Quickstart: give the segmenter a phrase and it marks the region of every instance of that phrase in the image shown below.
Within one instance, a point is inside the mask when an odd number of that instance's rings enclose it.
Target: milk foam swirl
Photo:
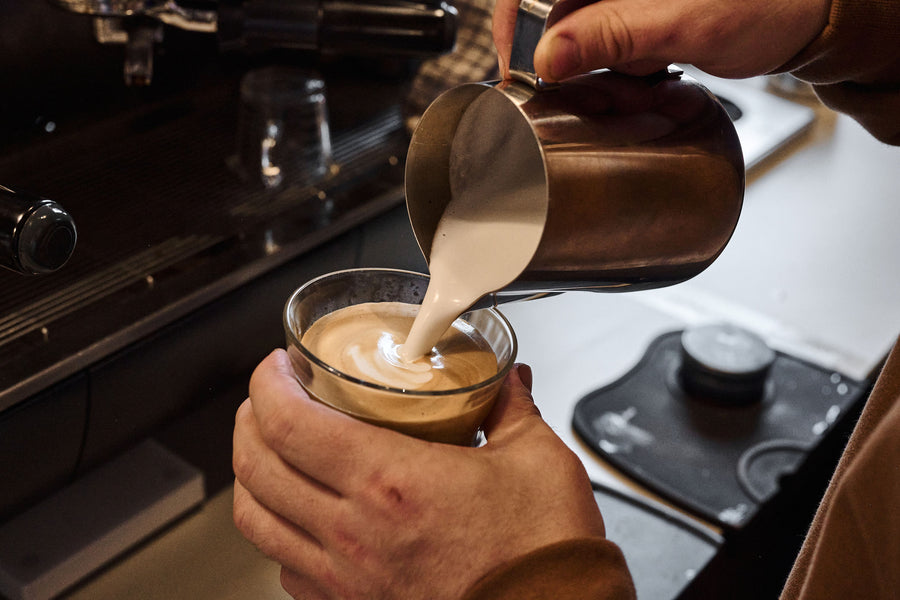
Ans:
[[[421,391],[452,390],[470,386],[490,378],[497,372],[497,359],[485,340],[467,323],[457,320],[438,341],[429,353],[415,360],[407,361],[402,358],[401,350],[419,307],[415,305],[393,302],[379,302],[350,306],[320,318],[303,335],[302,344],[322,361],[345,374],[369,382],[394,388]]]
[[[344,363],[354,365],[356,371],[362,374],[363,379],[389,386],[416,389],[428,383],[433,377],[432,371],[433,363],[428,361],[428,357],[423,357],[411,362],[406,362],[399,357],[399,344],[391,333],[384,331],[378,339],[376,351],[364,350],[360,344],[350,344],[345,350]]]

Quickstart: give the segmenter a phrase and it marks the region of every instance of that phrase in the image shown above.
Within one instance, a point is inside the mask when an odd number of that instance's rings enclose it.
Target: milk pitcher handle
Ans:
[[[538,90],[551,86],[536,75],[533,60],[535,49],[542,35],[555,23],[568,14],[595,2],[597,0],[520,0],[515,27],[509,67],[512,78],[527,84]]]

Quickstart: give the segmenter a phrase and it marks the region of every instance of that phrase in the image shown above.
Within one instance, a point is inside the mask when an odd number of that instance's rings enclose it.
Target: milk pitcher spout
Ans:
[[[515,198],[513,208],[507,207],[501,218],[537,219],[543,230],[526,267],[497,292],[512,293],[577,290],[616,291],[661,287],[684,281],[703,271],[721,253],[735,229],[742,206],[745,178],[742,150],[732,122],[716,97],[694,79],[672,69],[643,78],[609,71],[597,71],[545,89],[536,78],[465,84],[443,93],[424,112],[412,136],[406,164],[406,200],[411,225],[424,256],[428,261],[437,226],[453,196],[461,189],[477,192],[488,207],[498,197]],[[538,10],[539,20],[554,16],[552,10]],[[512,54],[524,54],[517,37]]]

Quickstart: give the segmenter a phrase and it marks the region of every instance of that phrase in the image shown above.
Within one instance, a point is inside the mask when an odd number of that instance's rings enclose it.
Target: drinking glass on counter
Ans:
[[[298,68],[283,66],[270,66],[249,71],[242,79],[240,85],[240,107],[235,155],[230,161],[234,169],[245,182],[260,185],[268,190],[292,186],[314,185],[326,176],[333,160],[324,80],[314,73]]]

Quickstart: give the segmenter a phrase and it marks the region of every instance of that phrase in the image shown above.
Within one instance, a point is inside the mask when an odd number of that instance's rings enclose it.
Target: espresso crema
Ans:
[[[320,360],[347,375],[369,382],[395,388],[420,391],[438,391],[459,389],[482,382],[496,374],[498,369],[496,356],[482,336],[464,321],[456,320],[435,343],[428,354],[411,361],[402,360],[397,351],[406,339],[419,308],[415,305],[398,302],[377,302],[360,304],[342,308],[319,319],[302,335],[301,343]]]

